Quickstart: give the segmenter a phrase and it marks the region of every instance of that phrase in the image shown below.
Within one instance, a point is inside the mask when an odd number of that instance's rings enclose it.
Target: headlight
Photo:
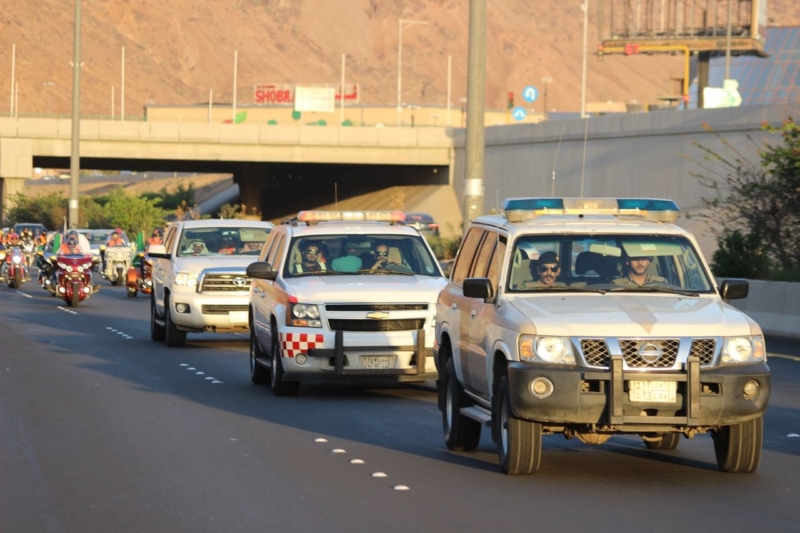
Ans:
[[[724,338],[721,355],[721,362],[724,364],[731,364],[761,362],[766,360],[766,354],[764,340],[762,336],[744,336],[740,337],[732,337]]]
[[[6,253],[4,252],[0,252],[0,261],[1,261],[5,260],[6,256]]]
[[[568,337],[541,337],[524,335],[520,337],[519,348],[520,360],[528,362],[541,362],[559,364],[575,364],[575,357],[571,341]]]
[[[175,284],[181,286],[186,286],[191,287],[197,285],[197,280],[199,275],[196,273],[180,272],[175,275]]]
[[[67,265],[66,270],[67,272],[71,273],[73,271],[73,267],[71,265]]]
[[[321,328],[321,322],[319,319],[320,316],[318,306],[314,304],[303,304],[298,303],[294,304],[291,304],[288,317],[288,326],[305,327],[312,327]]]
[[[59,262],[57,264],[59,268],[64,269],[66,270],[67,266],[65,263]]]
[[[17,264],[21,263],[21,259],[22,260],[20,256],[13,256],[12,258],[12,262],[16,264]]]
[[[80,265],[78,266],[77,267],[77,271],[81,273],[84,271],[84,267]]]

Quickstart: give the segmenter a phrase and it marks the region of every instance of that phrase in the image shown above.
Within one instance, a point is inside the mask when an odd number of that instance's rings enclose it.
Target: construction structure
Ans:
[[[680,53],[684,55],[684,75],[681,81],[682,93],[680,97],[686,107],[689,101],[688,89],[691,81],[689,77],[691,55],[698,55],[698,97],[699,107],[703,108],[703,91],[708,85],[709,62],[712,56],[723,55],[757,55],[766,58],[765,47],[767,16],[767,0],[597,0],[598,32],[601,41],[596,48],[599,60],[606,54],[632,54]]]

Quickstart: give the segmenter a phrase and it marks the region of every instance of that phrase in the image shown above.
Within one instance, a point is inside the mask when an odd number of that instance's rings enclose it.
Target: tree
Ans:
[[[167,212],[158,205],[159,201],[151,199],[129,195],[123,189],[118,189],[109,194],[109,199],[105,207],[105,211],[110,226],[120,228],[126,231],[128,235],[135,235],[141,231],[150,232],[152,228],[162,226]]]
[[[21,193],[14,195],[11,202],[14,206],[9,209],[8,217],[9,221],[12,225],[19,222],[40,223],[50,230],[60,228],[67,213],[67,200],[60,191],[48,195],[36,197],[27,196]]]
[[[780,135],[781,142],[774,144],[767,142],[760,146],[751,138],[747,137],[758,155],[756,162],[749,158],[716,133],[723,146],[723,153],[719,153],[697,142],[691,143],[702,151],[705,164],[700,164],[706,173],[691,173],[713,192],[713,197],[702,199],[711,213],[707,216],[719,227],[718,242],[723,250],[738,246],[762,250],[767,263],[773,262],[786,272],[800,268],[800,214],[797,207],[800,196],[800,129],[790,116],[779,128],[763,124],[763,131]],[[765,272],[759,277],[767,277]]]

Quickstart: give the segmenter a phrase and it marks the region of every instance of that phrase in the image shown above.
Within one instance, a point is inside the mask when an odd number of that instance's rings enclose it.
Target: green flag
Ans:
[[[236,114],[234,122],[235,124],[239,124],[245,121],[247,117],[247,111],[243,111],[241,112]]]
[[[141,252],[145,250],[144,236],[144,232],[140,231],[137,236],[137,242],[136,240],[137,250],[139,252]]]
[[[61,244],[61,239],[62,235],[60,233],[56,233],[53,239],[53,252],[57,254]]]

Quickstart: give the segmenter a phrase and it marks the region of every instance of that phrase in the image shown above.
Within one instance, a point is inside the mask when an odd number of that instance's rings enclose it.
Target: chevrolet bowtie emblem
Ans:
[[[389,317],[389,312],[377,311],[375,312],[371,312],[366,315],[367,318],[372,319],[380,320],[381,319],[385,319]]]

